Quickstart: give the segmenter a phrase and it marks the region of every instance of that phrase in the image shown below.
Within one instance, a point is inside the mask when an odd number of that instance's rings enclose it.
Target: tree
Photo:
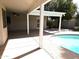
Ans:
[[[73,0],[54,0],[56,1],[53,0],[45,6],[45,10],[50,11],[65,12],[66,13],[64,17],[63,18],[68,20],[71,19],[77,10],[77,9],[76,5],[71,1]]]

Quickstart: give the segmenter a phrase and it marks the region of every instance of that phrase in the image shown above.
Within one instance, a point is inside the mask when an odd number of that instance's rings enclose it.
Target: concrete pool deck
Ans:
[[[79,59],[79,54],[75,53],[70,50],[61,46],[61,42],[57,41],[57,40],[55,40],[53,37],[52,40],[50,39],[51,38],[51,35],[49,39],[46,39],[44,40],[43,45],[45,45],[43,46],[45,50],[49,52],[51,56],[54,57],[54,59]],[[53,39],[54,39],[54,40]]]
[[[50,39],[53,34],[53,33],[49,35],[44,35],[43,40],[43,48],[45,49],[41,50],[40,50],[34,53],[27,55],[29,56],[25,55],[21,58],[21,59],[25,57],[26,58],[30,59],[29,57],[33,57],[31,58],[32,59],[33,58],[34,59],[36,58],[37,59],[37,55],[38,56],[41,55],[40,58],[43,59],[41,58],[46,59],[46,58],[49,59],[54,59],[52,58],[56,59],[60,59],[58,58],[63,59],[79,59],[79,55],[65,48],[61,47],[57,47],[57,44],[53,44],[56,42],[58,41],[52,41]],[[35,49],[39,47],[39,43],[38,45],[39,40],[39,36],[38,35],[36,36],[32,37],[34,36],[29,37],[19,38],[14,39],[16,38],[12,39],[9,39],[7,43],[7,45],[4,51],[1,59],[5,57],[4,56],[8,58],[12,56],[15,58],[15,57],[28,52],[33,49]],[[64,33],[70,33],[73,31],[64,31]],[[59,33],[63,34],[63,30],[62,32]],[[72,32],[75,33],[79,33],[77,32]],[[13,41],[12,42],[12,43],[9,42]],[[58,34],[57,32],[56,34]],[[53,43],[51,42],[55,42]],[[14,50],[13,48],[14,46]],[[28,39],[30,40],[27,40]],[[10,50],[7,50],[8,49]],[[15,55],[12,55],[13,54]]]

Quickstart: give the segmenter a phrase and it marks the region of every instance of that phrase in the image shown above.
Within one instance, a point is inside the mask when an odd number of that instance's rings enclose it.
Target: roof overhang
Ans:
[[[46,2],[46,1],[50,1],[48,0],[0,0],[0,4],[2,4],[2,6],[3,6],[9,10],[17,12],[30,12],[37,8],[38,7],[42,4]]]
[[[32,6],[28,11],[28,13],[32,11],[34,11],[38,9],[39,9],[41,4],[44,5],[51,1],[52,0],[44,0],[40,1],[42,0],[39,1],[37,0],[36,4],[33,8],[33,4]],[[42,1],[41,2],[41,3],[38,2]]]

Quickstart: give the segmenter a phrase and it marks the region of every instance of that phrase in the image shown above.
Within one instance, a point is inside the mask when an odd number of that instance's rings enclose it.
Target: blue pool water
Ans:
[[[66,34],[62,35],[58,35],[57,37],[67,39],[79,39],[79,35],[74,35],[70,34],[72,35]]]
[[[69,49],[69,50],[74,52],[78,54],[79,54],[79,35],[71,35],[67,34],[69,35],[66,34],[64,35],[58,35],[55,37],[59,38],[60,41],[64,43],[62,46],[63,47]]]

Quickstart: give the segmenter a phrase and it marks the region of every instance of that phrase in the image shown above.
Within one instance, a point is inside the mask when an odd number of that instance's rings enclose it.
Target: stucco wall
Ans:
[[[2,29],[3,31],[2,26],[3,28],[2,23],[2,11],[0,7],[0,46],[3,42],[2,39],[4,38],[2,37],[3,35]]]
[[[2,7],[0,7],[0,46],[4,44],[6,41],[8,36],[7,33],[7,27],[4,28],[3,25],[3,20],[2,11]]]

